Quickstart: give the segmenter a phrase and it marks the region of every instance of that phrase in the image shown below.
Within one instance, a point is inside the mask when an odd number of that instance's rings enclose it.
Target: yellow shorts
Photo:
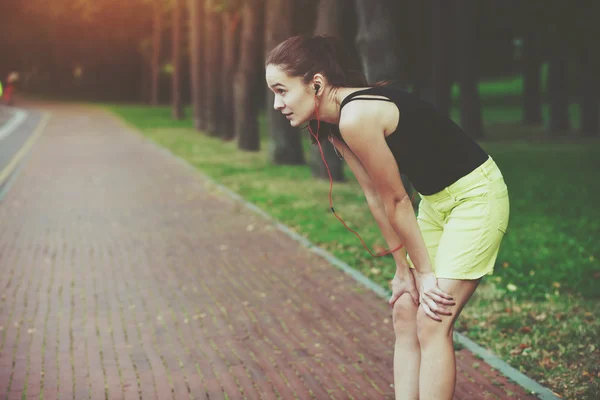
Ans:
[[[417,219],[437,278],[473,280],[493,272],[500,245],[508,225],[510,210],[508,191],[501,172],[491,157],[484,164],[445,189],[432,195],[421,196]],[[414,268],[411,262],[409,257],[410,267]]]

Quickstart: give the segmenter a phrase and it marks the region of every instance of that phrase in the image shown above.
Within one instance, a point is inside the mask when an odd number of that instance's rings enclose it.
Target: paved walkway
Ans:
[[[10,120],[10,119],[13,115],[13,111],[11,108],[5,107],[0,101],[0,127],[5,123]]]
[[[0,398],[90,399],[276,399],[392,399],[393,333],[389,306],[380,298],[279,231],[267,221],[214,190],[200,175],[150,144],[104,112],[77,106],[36,104],[53,115],[0,206]],[[511,383],[465,349],[457,352],[459,375],[456,399],[529,398],[521,388]]]

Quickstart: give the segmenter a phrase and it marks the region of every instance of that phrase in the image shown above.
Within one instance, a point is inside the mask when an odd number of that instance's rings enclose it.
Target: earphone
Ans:
[[[330,170],[325,158],[323,150],[319,140],[318,135],[320,128],[320,120],[318,111],[318,107],[315,98],[315,111],[317,118],[317,134],[315,135],[312,130],[309,123],[308,127],[311,134],[315,139],[318,145],[321,156],[327,170],[330,182],[329,196],[330,208],[332,212],[336,217],[348,230],[352,232],[357,236],[371,256],[376,257],[380,257],[385,255],[390,254],[400,249],[405,246],[402,244],[398,245],[395,249],[377,253],[378,254],[373,254],[369,248],[366,245],[364,241],[357,232],[347,226],[345,222],[338,216],[333,206],[332,199],[332,190],[333,182]],[[319,89],[320,89],[320,85],[316,84],[315,87],[315,96]]]

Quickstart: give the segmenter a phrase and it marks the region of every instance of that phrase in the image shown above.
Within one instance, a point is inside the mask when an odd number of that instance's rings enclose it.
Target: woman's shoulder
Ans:
[[[387,95],[369,88],[365,90],[361,90],[353,92],[344,99],[340,112],[339,127],[340,131],[351,129],[375,129],[380,128],[385,130],[394,118],[397,122],[398,114],[398,108],[394,99]]]
[[[413,105],[424,105],[425,101],[418,96],[408,91],[406,88],[399,84],[394,82],[387,82],[385,83],[365,88],[359,88],[351,89],[343,99],[340,104],[341,108],[343,108],[348,104],[357,100],[378,100],[391,102],[396,104],[400,108]]]

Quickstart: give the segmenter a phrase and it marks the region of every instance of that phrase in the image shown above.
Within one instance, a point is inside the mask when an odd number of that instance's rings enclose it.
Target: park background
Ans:
[[[566,398],[598,398],[600,394],[599,294],[600,270],[600,164],[598,23],[599,5],[594,1],[438,0],[409,1],[405,0],[95,0],[26,1],[0,3],[0,78],[3,82],[12,71],[18,71],[17,96],[24,96],[93,104],[110,110],[154,140],[386,288],[395,270],[391,257],[371,258],[354,235],[347,231],[328,210],[329,179],[316,147],[310,145],[308,131],[290,128],[284,118],[272,108],[273,99],[264,82],[264,55],[283,39],[295,34],[332,34],[344,39],[370,81],[391,80],[432,103],[448,114],[490,153],[504,173],[511,197],[511,220],[493,275],[487,278],[457,322],[457,330],[506,360],[510,364]],[[337,212],[376,250],[386,247],[357,183],[326,142],[323,147],[334,178],[333,197]]]

